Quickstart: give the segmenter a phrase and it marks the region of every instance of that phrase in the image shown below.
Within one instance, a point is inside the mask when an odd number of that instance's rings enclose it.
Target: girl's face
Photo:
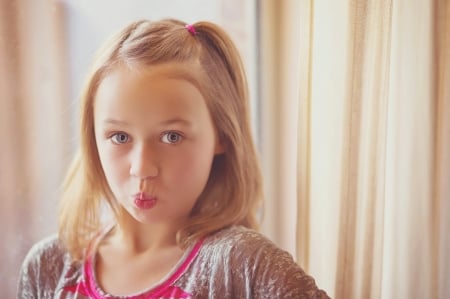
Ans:
[[[116,199],[135,220],[141,223],[153,223],[182,225],[187,218],[197,199],[206,185],[210,172],[214,156],[223,151],[218,141],[215,129],[204,99],[199,90],[182,75],[194,71],[175,64],[163,64],[145,69],[131,70],[125,67],[119,67],[105,78],[100,84],[94,100],[94,120],[96,140],[100,159],[107,181]]]

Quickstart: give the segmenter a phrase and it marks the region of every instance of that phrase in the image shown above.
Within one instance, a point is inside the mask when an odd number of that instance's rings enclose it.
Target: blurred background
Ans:
[[[221,25],[235,41],[243,57],[249,80],[254,134],[263,167],[266,197],[262,231],[278,245],[291,253],[300,264],[332,298],[450,298],[450,1],[446,0],[194,0],[34,0],[0,0],[0,136],[6,137],[0,141],[0,293],[2,298],[14,298],[20,264],[33,243],[56,231],[56,208],[64,175],[78,142],[78,97],[84,77],[97,49],[108,36],[133,20],[172,17],[191,23],[201,20],[209,20]]]

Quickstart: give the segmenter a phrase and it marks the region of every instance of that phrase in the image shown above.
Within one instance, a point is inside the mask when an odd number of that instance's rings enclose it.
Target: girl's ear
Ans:
[[[225,147],[221,141],[217,139],[215,147],[214,154],[223,154],[225,151]]]

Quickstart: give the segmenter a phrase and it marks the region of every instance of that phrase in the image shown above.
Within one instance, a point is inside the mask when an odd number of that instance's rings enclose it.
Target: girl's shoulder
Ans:
[[[50,265],[48,266],[54,265],[63,259],[67,252],[61,245],[57,235],[52,235],[34,244],[29,251],[25,258],[23,263],[23,267],[28,266],[35,266],[41,264]]]
[[[264,235],[254,230],[241,226],[230,226],[214,233],[205,239],[205,242],[204,246],[219,250],[246,251],[250,253],[254,251],[266,250],[273,251],[283,251]]]
[[[249,268],[257,265],[271,267],[278,267],[288,265],[297,267],[291,254],[279,247],[273,242],[265,236],[257,231],[240,226],[231,226],[216,232],[205,239],[202,248],[202,253],[205,258],[212,257],[221,256],[221,261],[229,263],[234,263],[241,267]]]
[[[65,275],[65,269],[69,269],[71,262],[70,256],[61,244],[57,236],[53,235],[42,240],[34,244],[31,248],[23,261],[19,276],[18,285],[18,297],[22,298],[28,296],[25,294],[33,294],[37,296],[39,294],[48,294],[52,293]]]
[[[204,266],[203,269],[211,269],[211,278],[216,273],[220,273],[218,281],[223,281],[225,276],[227,282],[235,288],[248,290],[233,297],[244,298],[247,293],[252,294],[251,298],[328,298],[325,292],[318,289],[313,278],[305,273],[301,267],[297,264],[290,253],[279,247],[261,233],[239,226],[232,226],[216,232],[205,239],[200,253],[198,262],[208,266]]]

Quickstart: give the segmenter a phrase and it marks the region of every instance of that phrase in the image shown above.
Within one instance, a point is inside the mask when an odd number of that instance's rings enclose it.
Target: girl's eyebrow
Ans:
[[[116,119],[107,118],[102,122],[106,124],[123,125],[129,125],[129,123],[128,122]]]
[[[176,117],[178,118],[174,118],[166,120],[161,122],[162,125],[167,125],[178,124],[190,127],[192,124],[191,122],[185,119]]]
[[[162,121],[160,124],[164,126],[175,124],[178,124],[183,125],[188,127],[192,126],[192,122],[183,118],[177,117],[175,118],[174,118]],[[109,118],[107,118],[102,122],[106,124],[121,125],[129,126],[130,125],[128,122],[121,120]]]

